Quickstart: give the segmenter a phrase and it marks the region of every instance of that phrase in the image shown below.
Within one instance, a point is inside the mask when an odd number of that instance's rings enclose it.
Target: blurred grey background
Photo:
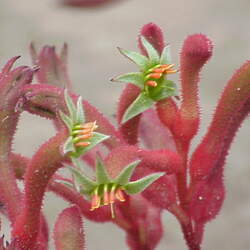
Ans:
[[[154,22],[161,26],[165,33],[167,42],[171,43],[173,61],[178,65],[178,57],[183,40],[187,35],[195,33],[203,33],[209,36],[214,42],[214,55],[203,71],[200,91],[202,112],[202,122],[199,135],[193,143],[193,148],[205,132],[220,94],[227,81],[235,70],[250,57],[250,33],[249,28],[250,14],[250,0],[213,0],[205,1],[191,0],[187,1],[181,0],[168,1],[164,0],[124,0],[112,5],[101,8],[83,9],[76,9],[60,6],[56,0],[45,0],[41,1],[27,0],[0,0],[0,62],[2,66],[8,58],[17,55],[23,55],[18,63],[31,65],[28,48],[30,42],[34,41],[38,48],[47,43],[61,47],[65,40],[69,45],[69,65],[70,75],[76,91],[110,117],[114,114],[118,95],[123,88],[122,84],[109,84],[109,78],[115,75],[135,70],[134,65],[130,63],[117,52],[117,46],[132,50],[136,49],[136,38],[141,26],[149,22]],[[250,120],[247,120],[238,133],[228,158],[225,173],[225,181],[227,189],[227,196],[222,211],[218,217],[207,225],[203,246],[203,250],[245,250],[250,249],[250,199],[249,194],[250,164],[249,160],[250,138]],[[50,122],[27,114],[23,114],[16,137],[14,146],[15,150],[29,157],[36,151],[39,145],[52,135],[54,131]],[[99,250],[103,249],[116,250],[123,250],[127,249],[124,239],[124,232],[110,223],[103,225],[85,221],[86,239],[86,248],[90,250]],[[178,223],[170,214],[164,213],[163,217],[165,230],[164,237],[156,250],[170,249],[175,250],[182,250],[186,249]],[[45,198],[44,207],[52,225],[57,215],[67,204],[50,194]],[[6,221],[1,231],[8,236]]]

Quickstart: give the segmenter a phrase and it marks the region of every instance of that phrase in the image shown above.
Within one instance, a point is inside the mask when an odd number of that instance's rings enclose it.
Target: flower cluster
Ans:
[[[0,192],[1,211],[8,217],[12,228],[10,244],[6,246],[2,237],[0,243],[0,249],[39,250],[48,250],[49,232],[46,219],[43,213],[43,199],[47,191],[53,192],[71,204],[59,214],[54,227],[54,243],[57,250],[69,249],[80,250],[85,249],[84,232],[82,220],[87,219],[97,222],[111,222],[125,231],[127,244],[131,250],[154,250],[163,236],[162,212],[167,211],[174,215],[180,224],[188,249],[193,250],[200,250],[206,223],[215,218],[221,210],[225,195],[223,176],[225,160],[236,132],[250,111],[250,60],[243,64],[233,75],[227,84],[218,103],[211,123],[205,135],[191,154],[190,145],[198,131],[200,120],[200,111],[198,93],[198,86],[202,69],[212,55],[213,45],[209,38],[202,34],[194,34],[185,39],[180,56],[180,65],[177,71],[170,59],[170,46],[165,44],[162,31],[157,25],[151,23],[144,26],[140,33],[138,45],[141,53],[119,49],[122,54],[137,64],[139,71],[125,74],[114,78],[113,81],[123,82],[127,84],[118,102],[117,119],[117,128],[101,113],[87,101],[73,93],[67,70],[67,44],[58,56],[54,47],[46,46],[38,54],[33,44],[31,50],[34,67],[20,66],[13,70],[13,66],[18,57],[14,57],[7,62],[0,73]],[[12,151],[12,145],[19,118],[23,111],[50,119],[56,127],[56,134],[38,148],[32,157],[25,157]],[[168,74],[179,73],[181,98],[174,98],[177,94],[177,88],[174,82],[168,79]],[[56,172],[62,168],[69,170],[72,176],[66,178],[62,172]],[[74,4],[89,2],[77,0],[67,2]],[[25,189],[21,190],[17,180],[22,181]],[[86,174],[89,170],[94,172],[93,177]],[[32,77],[36,77],[35,84]]]

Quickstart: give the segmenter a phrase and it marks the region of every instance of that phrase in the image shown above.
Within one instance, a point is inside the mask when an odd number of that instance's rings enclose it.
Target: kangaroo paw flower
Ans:
[[[124,114],[122,121],[124,123],[139,114],[150,108],[155,102],[172,96],[176,96],[176,87],[173,81],[167,80],[166,77],[169,74],[175,73],[178,71],[174,68],[174,64],[170,64],[170,47],[168,46],[165,47],[160,55],[150,42],[142,36],[141,38],[141,42],[147,53],[147,57],[136,52],[126,50],[119,48],[119,51],[126,57],[135,63],[139,68],[141,72],[134,72],[121,75],[115,78],[111,79],[111,81],[116,81],[120,82],[131,83],[135,85],[141,89],[141,91],[137,98],[134,101],[128,108]]]
[[[83,173],[81,163],[75,159],[75,165],[77,165],[77,169],[70,166],[69,165],[69,169],[72,173],[74,179],[75,187],[79,192],[87,197],[91,202],[91,206],[90,210],[93,211],[99,207],[109,205],[111,209],[111,214],[112,218],[115,218],[114,205],[117,202],[125,202],[126,198],[126,195],[130,195],[140,193],[146,189],[150,185],[159,178],[165,174],[163,173],[154,173],[135,181],[129,181],[139,161],[132,162],[123,169],[118,176],[114,178],[110,178],[102,161],[97,157],[96,170],[96,179],[92,180]]]
[[[68,94],[66,90],[64,95],[69,114],[69,116],[60,111],[60,117],[67,127],[69,131],[69,136],[65,143],[63,147],[63,153],[65,154],[69,153],[71,157],[78,157],[88,151],[99,143],[110,137],[100,133],[94,132],[98,127],[95,121],[93,122],[85,122],[85,117],[81,97],[78,98],[76,107],[72,100]]]

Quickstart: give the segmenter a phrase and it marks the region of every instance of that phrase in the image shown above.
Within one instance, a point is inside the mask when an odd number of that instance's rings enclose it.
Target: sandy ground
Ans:
[[[164,0],[125,0],[118,4],[111,5],[105,8],[76,10],[59,6],[56,1],[50,0],[37,1],[31,0],[0,0],[0,55],[1,65],[10,57],[16,55],[22,55],[20,64],[30,64],[28,49],[29,41],[33,41],[39,46],[46,44],[54,44],[60,47],[64,41],[68,42],[70,49],[70,74],[77,92],[96,106],[109,117],[114,113],[117,97],[122,89],[122,85],[109,85],[109,78],[117,74],[134,70],[134,66],[119,55],[116,49],[117,45],[129,49],[136,49],[136,38],[139,28],[144,24],[152,21],[160,25],[166,33],[166,40],[172,44],[173,61],[178,64],[178,55],[183,39],[189,34],[201,32],[208,35],[214,42],[215,46],[213,58],[203,71],[200,93],[203,119],[199,135],[193,144],[196,145],[209,123],[218,98],[230,75],[250,56],[250,41],[249,22],[250,0],[215,0],[203,1],[191,0],[187,1],[181,0],[170,1]],[[241,128],[231,149],[231,153],[228,158],[225,174],[225,179],[227,190],[227,197],[220,215],[213,221],[207,225],[203,246],[203,250],[245,250],[250,249],[250,206],[249,191],[250,165],[249,161],[250,135],[249,128],[250,122],[248,119]],[[14,146],[16,151],[28,156],[32,155],[41,143],[53,134],[53,128],[49,122],[24,113],[21,121]],[[127,249],[124,239],[124,233],[119,229],[111,224],[95,224],[85,221],[87,249],[94,250],[108,249],[113,250],[123,250]],[[165,231],[164,236],[157,250],[169,249],[174,250],[181,250],[186,249],[179,227],[175,219],[166,212],[163,217]],[[47,195],[45,203],[45,210],[52,224],[58,212],[68,205],[52,195]],[[4,224],[2,231],[7,231],[8,225]]]

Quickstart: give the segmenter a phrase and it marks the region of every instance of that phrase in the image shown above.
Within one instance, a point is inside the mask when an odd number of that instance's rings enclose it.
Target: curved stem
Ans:
[[[50,179],[57,170],[62,166],[62,162],[67,159],[63,154],[62,156],[60,149],[61,145],[65,142],[67,134],[66,130],[61,130],[56,135],[43,145],[40,148],[31,160],[26,172],[25,179],[25,189],[24,204],[21,213],[17,218],[12,234],[20,248],[20,249],[24,250],[33,249],[35,245],[37,236],[40,228],[40,214],[43,199],[46,188],[48,183]]]
[[[7,210],[7,214],[12,224],[19,212],[20,207],[18,204],[21,198],[21,194],[16,182],[13,169],[9,159],[10,154],[13,135],[18,121],[18,115],[14,115],[7,111],[0,110],[0,195],[1,199],[4,203]]]

